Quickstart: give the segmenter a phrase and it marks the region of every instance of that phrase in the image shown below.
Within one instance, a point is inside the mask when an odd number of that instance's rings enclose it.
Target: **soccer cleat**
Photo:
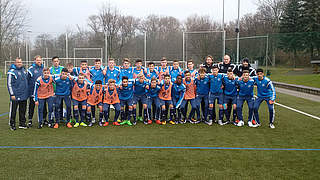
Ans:
[[[143,118],[140,116],[138,116],[137,119],[139,121],[143,121]]]
[[[156,120],[156,122],[155,120],[156,124],[161,125],[162,124],[160,120]]]
[[[136,125],[138,123],[136,121],[132,121],[132,123],[129,121],[132,125]],[[129,125],[129,124],[128,123],[128,125]]]
[[[103,122],[101,121],[100,120],[98,124],[101,128],[103,126]]]
[[[39,123],[38,125],[38,129],[40,129],[44,126],[43,125]]]
[[[28,127],[32,127],[32,120],[29,120],[28,125]]]
[[[148,121],[143,121],[146,126],[148,123]]]
[[[147,123],[148,124],[152,124],[152,120],[148,120]]]
[[[244,125],[244,122],[243,121],[239,121],[237,124],[238,127],[240,127]]]
[[[11,131],[15,131],[16,130],[16,126],[14,125],[10,125],[10,129]]]
[[[160,123],[163,125],[166,125],[166,121],[164,121]]]
[[[212,122],[214,121],[210,120],[205,123],[210,126],[214,123]]]
[[[105,122],[103,125],[104,127],[109,125],[109,122]]]
[[[225,121],[227,122],[223,122],[223,126],[224,125],[230,124],[230,120]]]
[[[78,128],[80,124],[79,123],[75,123],[74,125],[75,129],[77,126]]]
[[[262,125],[258,124],[255,124],[251,127],[257,128],[255,127],[260,127]]]
[[[121,122],[120,125],[128,124],[127,123],[127,121],[129,120],[125,120]]]
[[[53,127],[52,123],[48,123],[48,128],[53,128]]]
[[[115,126],[119,126],[121,125],[117,122],[113,122],[113,125]]]
[[[220,125],[224,125],[223,124],[222,120],[218,120],[218,124]]]
[[[19,125],[19,129],[27,129],[27,126],[25,125]]]
[[[256,125],[257,124],[255,120],[253,118],[252,123],[254,125]]]
[[[67,127],[70,128],[72,128],[72,126],[70,122],[68,124],[67,122]]]
[[[53,128],[57,129],[58,127],[59,129],[59,124],[57,123],[56,122]]]
[[[92,118],[92,123],[93,125],[96,121],[96,119],[94,118]]]
[[[134,124],[130,123],[132,122],[128,120],[127,123],[127,125],[132,126]]]
[[[170,120],[169,123],[173,125],[177,124],[173,121],[171,120]]]
[[[83,122],[82,123],[81,121],[80,126],[87,127],[88,125]],[[91,124],[93,123],[89,123]],[[90,125],[89,124],[89,126],[90,126]],[[93,125],[91,125],[91,126],[92,126]]]
[[[91,122],[86,126],[92,127],[93,125],[93,123]],[[80,125],[81,125],[81,124],[80,123]]]
[[[271,129],[274,129],[275,127],[273,123],[270,123],[269,126]]]
[[[187,121],[185,118],[180,121],[181,124],[185,124]]]

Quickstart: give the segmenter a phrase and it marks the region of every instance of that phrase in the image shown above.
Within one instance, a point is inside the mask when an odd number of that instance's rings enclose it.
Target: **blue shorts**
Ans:
[[[234,96],[224,95],[223,99],[223,103],[226,104],[230,102],[231,100],[232,104],[237,104],[237,96]]]
[[[160,99],[160,106],[162,106],[168,104],[169,105],[173,104],[172,101],[173,100],[164,100]]]
[[[160,107],[160,98],[159,100],[158,96],[155,97],[151,98],[153,97],[149,97],[148,96],[147,101],[148,108],[151,108],[153,103],[154,103],[156,107]]]
[[[215,104],[215,100],[218,100],[218,104],[223,104],[223,100],[224,96],[223,93],[214,94],[210,93],[209,96],[209,104]]]
[[[103,106],[103,103],[101,102],[96,105],[91,105],[87,103],[87,106]]]
[[[146,95],[134,95],[133,98],[133,104],[137,104],[140,100],[142,103],[143,104],[147,104],[147,99]]]
[[[73,106],[78,106],[79,104],[83,105],[87,105],[87,101],[88,100],[78,101],[74,99],[72,99],[72,102]]]
[[[127,100],[121,100],[120,98],[120,103],[121,107],[127,106],[125,105],[132,106],[133,105],[133,101],[132,98]]]

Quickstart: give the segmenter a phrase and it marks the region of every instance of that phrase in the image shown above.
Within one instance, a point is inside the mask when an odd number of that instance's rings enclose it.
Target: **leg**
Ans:
[[[27,100],[23,100],[25,101],[20,101],[19,104],[19,124],[24,127],[26,127],[26,120],[25,116],[26,112]]]
[[[121,108],[119,103],[115,103],[117,104],[114,104],[115,111],[114,122],[115,124],[118,120],[120,112],[120,108]]]
[[[259,116],[259,109],[261,102],[262,104],[263,98],[259,98],[259,97],[255,100],[254,105],[254,117],[258,125],[259,123],[260,125]]]
[[[70,121],[71,117],[71,101],[70,96],[64,96],[64,101],[66,105],[67,115],[67,121],[66,122],[68,123],[72,121]]]
[[[16,121],[15,123],[17,109],[18,105],[18,101],[12,101],[11,99],[10,104],[10,116],[9,114],[10,118],[9,116],[10,122],[9,120],[9,124],[12,128],[14,126],[15,128],[15,125]]]
[[[39,102],[38,109],[38,118],[39,128],[42,127],[43,121],[43,115],[44,107],[46,99],[39,99],[38,102]]]
[[[248,98],[247,100],[248,110],[249,108],[248,122],[251,122],[253,118],[253,112],[254,102],[254,98],[252,97],[253,98]]]
[[[28,115],[29,123],[28,121],[28,126],[31,127],[32,125],[32,121],[34,113],[35,103],[33,97],[30,97],[29,100],[29,104]]]
[[[109,120],[110,105],[105,103],[103,105],[103,110],[105,121],[108,122]],[[100,121],[99,122],[100,124]]]
[[[54,106],[54,98],[53,97],[49,97],[47,100],[48,108],[48,120],[49,124],[52,124],[53,123],[53,119],[52,114]]]
[[[274,104],[270,104],[268,99],[267,101],[269,112],[269,123],[271,124],[275,123],[274,122],[275,115]]]

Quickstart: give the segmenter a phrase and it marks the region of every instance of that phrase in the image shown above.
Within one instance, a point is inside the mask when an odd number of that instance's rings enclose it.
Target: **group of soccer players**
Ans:
[[[63,101],[66,108],[66,126],[69,128],[83,126],[93,126],[96,122],[100,126],[109,126],[111,109],[114,109],[112,124],[116,126],[125,125],[136,125],[137,121],[141,121],[145,124],[155,123],[161,125],[170,124],[174,125],[188,123],[196,124],[201,122],[211,125],[216,122],[220,125],[233,124],[237,126],[244,126],[242,111],[243,103],[247,102],[249,111],[247,123],[249,127],[260,127],[258,110],[261,103],[266,100],[269,109],[270,117],[269,127],[274,129],[274,105],[276,94],[272,83],[269,78],[265,77],[262,69],[255,70],[247,65],[249,59],[244,59],[242,65],[238,66],[233,65],[227,68],[225,73],[220,73],[224,63],[214,64],[207,64],[195,70],[193,60],[187,61],[187,69],[183,70],[180,65],[178,60],[174,60],[172,66],[169,66],[166,58],[161,58],[161,65],[157,66],[152,62],[148,63],[147,67],[142,67],[142,60],[136,60],[133,68],[129,58],[124,58],[121,67],[116,65],[113,58],[108,60],[108,66],[103,67],[100,59],[95,60],[94,67],[89,67],[86,61],[81,61],[80,67],[74,67],[70,62],[66,68],[59,65],[59,57],[52,57],[53,66],[49,68],[42,68],[42,73],[35,81],[32,95],[32,99],[38,107],[38,128],[42,128],[47,122],[49,127],[58,128],[63,118]],[[95,117],[95,108],[99,109],[99,117],[97,121]],[[212,62],[212,56],[206,56],[206,62]],[[257,97],[254,97],[254,86],[257,86]],[[219,110],[218,117],[216,119],[216,102]],[[29,114],[29,126],[33,125]],[[230,121],[232,110],[233,120]],[[27,71],[31,72],[32,66]],[[75,119],[73,123],[71,116]],[[227,54],[225,58],[230,58]]]

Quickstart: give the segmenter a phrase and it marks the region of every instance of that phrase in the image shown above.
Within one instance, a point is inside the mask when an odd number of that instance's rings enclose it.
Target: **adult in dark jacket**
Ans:
[[[251,66],[249,63],[249,59],[248,58],[244,58],[242,61],[242,65],[241,63],[237,68],[237,76],[240,77],[242,76],[244,70],[248,70],[249,72],[249,76],[256,76],[256,70],[252,67]]]
[[[228,69],[229,69],[230,67],[235,74],[237,70],[237,66],[234,64],[233,64],[230,62],[231,60],[229,55],[225,55],[223,61],[223,62],[218,64],[219,69],[219,73],[227,74]]]
[[[29,118],[28,126],[31,127],[32,125],[32,121],[34,113],[35,104],[34,99],[34,95],[35,83],[39,76],[40,77],[43,73],[43,69],[44,67],[42,61],[42,57],[38,55],[33,59],[35,59],[33,64],[28,68],[27,72],[28,77],[29,93],[29,99],[28,120]],[[44,110],[44,121],[46,121],[47,111],[45,107]]]
[[[20,58],[16,58],[15,63],[16,64],[12,64],[7,74],[7,84],[8,90],[10,97],[10,108],[9,121],[10,129],[12,130],[16,130],[16,124],[15,120],[17,112],[18,106],[19,108],[19,128],[22,129],[26,129],[26,120],[25,116],[27,104],[27,100],[29,96],[27,91],[28,87],[28,82],[26,72],[24,66],[23,68],[22,59]]]
[[[213,62],[213,57],[211,55],[207,55],[209,56],[206,56],[205,61],[206,62],[201,65],[203,69],[204,67],[206,71],[206,73],[211,73],[212,72]]]

